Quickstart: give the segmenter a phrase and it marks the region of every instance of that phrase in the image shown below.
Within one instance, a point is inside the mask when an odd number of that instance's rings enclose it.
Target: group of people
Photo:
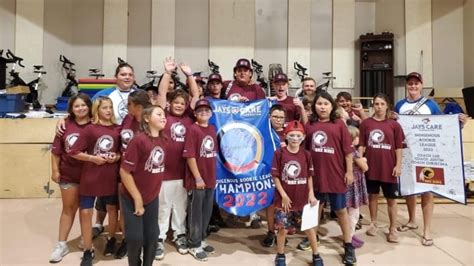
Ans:
[[[392,112],[389,98],[383,94],[376,94],[373,99],[374,114],[369,118],[360,104],[353,104],[350,93],[340,92],[335,99],[327,92],[316,92],[315,80],[308,77],[302,83],[304,98],[288,96],[288,76],[283,73],[276,74],[271,83],[277,95],[268,98],[260,86],[252,81],[253,72],[250,60],[240,59],[235,63],[233,80],[224,81],[219,73],[211,73],[206,81],[194,77],[188,64],[177,65],[172,57],[164,60],[164,71],[157,88],[151,87],[145,91],[136,89],[133,67],[126,63],[119,64],[116,70],[116,87],[101,91],[91,99],[82,93],[69,99],[68,117],[59,122],[52,150],[52,179],[60,185],[63,207],[60,219],[58,240],[49,262],[59,262],[69,252],[66,242],[76,214],[79,209],[83,255],[81,265],[92,265],[94,257],[93,238],[102,233],[104,217],[108,216],[108,234],[104,255],[121,258],[127,254],[129,265],[152,265],[153,261],[163,259],[165,254],[164,245],[170,225],[173,232],[173,242],[180,254],[190,254],[197,260],[204,261],[216,250],[206,242],[209,222],[212,216],[216,181],[216,160],[219,149],[215,127],[208,122],[212,115],[211,100],[216,99],[244,102],[267,98],[273,102],[269,117],[272,127],[280,138],[281,148],[275,151],[271,172],[276,189],[274,203],[267,209],[268,233],[263,242],[263,246],[277,246],[276,265],[286,265],[284,249],[287,231],[300,226],[302,209],[305,204],[328,204],[335,213],[343,233],[344,247],[343,264],[356,264],[355,248],[362,247],[363,241],[354,235],[359,216],[359,206],[369,204],[371,222],[367,234],[373,236],[377,235],[377,204],[380,187],[387,201],[390,223],[387,241],[398,243],[398,233],[417,228],[415,218],[416,196],[407,197],[410,219],[406,224],[396,228],[398,187],[398,179],[400,175],[404,134],[396,119],[396,114],[437,114],[441,112],[435,102],[422,96],[422,76],[411,72],[406,78],[407,98],[399,101]],[[422,196],[424,224],[423,245],[430,246],[433,242],[430,232],[433,207],[433,195],[425,192]],[[324,265],[318,250],[318,238],[316,229],[309,229],[297,248],[313,250],[312,265]],[[179,68],[185,76],[188,92],[175,88],[174,75]],[[117,249],[116,232],[120,228],[124,234],[121,243]],[[94,205],[97,212],[95,225],[92,220]],[[461,123],[465,123],[466,117],[460,116]]]

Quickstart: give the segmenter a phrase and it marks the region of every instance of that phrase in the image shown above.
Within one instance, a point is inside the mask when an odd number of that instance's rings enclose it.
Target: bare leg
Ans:
[[[309,229],[305,231],[305,232],[309,241],[314,255],[318,254],[318,248],[316,235],[316,231],[313,229]]]
[[[389,231],[391,232],[396,230],[397,211],[397,206],[396,199],[388,199],[387,197],[387,204],[390,223]]]
[[[422,194],[421,199],[423,215],[424,227],[423,236],[427,239],[431,239],[431,225],[434,206],[434,198],[432,193],[431,192],[427,192]]]
[[[372,223],[375,225],[377,221],[378,207],[378,194],[369,194],[369,208],[371,220],[371,224]]]
[[[84,243],[84,250],[91,250],[92,248],[92,218],[93,210],[94,209],[91,208],[87,209],[81,209],[80,212],[80,216],[81,230],[82,236]]]
[[[351,243],[352,237],[349,218],[346,208],[342,208],[344,209],[337,210],[336,212],[341,229],[343,234],[343,238],[345,243]]]
[[[415,226],[416,224],[416,196],[414,195],[410,196],[407,196],[406,198],[406,202],[408,210],[409,218],[408,224]]]
[[[74,186],[67,189],[61,189],[62,201],[63,207],[62,212],[60,217],[59,228],[59,234],[58,241],[66,241],[70,232],[72,226],[74,222],[75,216],[79,205],[79,201],[78,186]]]
[[[111,238],[115,236],[116,228],[118,221],[117,206],[113,205],[106,205],[107,213],[109,216],[108,223],[109,221],[108,231],[110,239]]]
[[[268,231],[274,232],[275,228],[274,223],[274,211],[275,209],[273,203],[266,208],[266,214],[268,227]]]
[[[277,253],[280,254],[284,254],[285,242],[285,240],[287,232],[284,228],[282,228],[278,230],[277,239]]]

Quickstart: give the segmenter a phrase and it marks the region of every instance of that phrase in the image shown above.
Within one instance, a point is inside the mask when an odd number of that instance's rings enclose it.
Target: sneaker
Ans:
[[[369,226],[369,227],[366,232],[367,235],[372,236],[376,236],[377,234],[378,228],[376,224],[372,223]]]
[[[256,214],[255,213],[250,215],[250,227],[254,229],[258,229],[261,228],[262,224],[261,223],[260,217]]]
[[[277,255],[275,259],[275,266],[286,266],[286,257],[284,256],[279,256]]]
[[[357,262],[355,253],[354,248],[351,243],[345,243],[344,249],[345,251],[343,259],[343,264],[347,264],[352,265],[357,263],[355,262]]]
[[[201,247],[206,253],[213,254],[215,253],[215,248],[207,243],[206,241],[201,241]]]
[[[116,241],[115,237],[111,237],[113,238],[108,238],[107,241],[106,246],[104,252],[104,256],[111,256],[115,253],[115,249]]]
[[[309,242],[308,238],[303,239],[297,246],[297,249],[304,251],[306,251],[310,249],[311,249],[310,240]]]
[[[65,255],[69,253],[69,250],[66,244],[57,243],[50,257],[49,263],[56,263],[61,261]]]
[[[126,241],[127,240],[123,239],[119,247],[115,253],[114,258],[117,259],[121,259],[127,255],[127,246]]]
[[[200,261],[207,261],[207,253],[201,248],[203,247],[200,247],[196,248],[191,248],[189,249],[189,253],[196,259]]]
[[[164,257],[165,252],[163,239],[159,239],[158,242],[157,249],[155,255],[155,260],[162,260]]]
[[[104,232],[104,226],[100,224],[95,224],[92,229],[92,238],[94,239],[96,238]]]
[[[270,231],[268,231],[266,236],[264,240],[262,242],[262,246],[267,247],[273,247],[275,244],[276,240],[276,236],[274,232]]]
[[[324,266],[323,259],[318,255],[313,255],[313,257],[312,266]]]
[[[95,250],[88,250],[84,251],[80,266],[91,266],[94,264],[92,263],[95,256],[94,251]]]
[[[184,234],[180,235],[178,235],[176,239],[175,238],[174,243],[176,247],[178,252],[183,255],[187,253],[188,253],[188,249],[187,242],[186,238]]]

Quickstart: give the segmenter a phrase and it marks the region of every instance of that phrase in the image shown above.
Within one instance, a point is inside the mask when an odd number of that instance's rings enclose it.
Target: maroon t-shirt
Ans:
[[[139,130],[140,123],[136,120],[135,119],[132,115],[128,114],[129,115],[126,115],[122,122],[120,135],[121,137],[121,151],[122,153],[126,151],[128,145],[134,136]]]
[[[286,122],[300,119],[301,113],[300,108],[294,104],[293,99],[294,101],[294,97],[288,96],[287,97],[285,100],[279,101],[277,98],[277,103],[282,106],[285,110],[286,114],[286,119],[285,117]]]
[[[302,148],[296,153],[289,152],[286,147],[276,151],[274,155],[271,172],[272,176],[279,179],[284,191],[292,201],[291,206],[292,204],[291,210],[296,211],[301,211],[308,202],[308,195],[309,191],[307,182],[309,177],[313,176],[313,166],[310,153]],[[282,198],[279,192],[275,190],[275,198],[274,203],[276,208],[282,208]]]
[[[138,190],[141,193],[143,204],[147,204],[157,197],[160,191],[165,169],[165,160],[168,156],[167,150],[168,146],[163,137],[151,137],[139,131],[129,144],[121,164],[121,168],[131,173]],[[130,198],[132,197],[125,188],[121,193]]]
[[[184,179],[186,166],[186,159],[182,157],[186,136],[188,133],[188,129],[193,123],[192,119],[188,116],[182,116],[180,117],[167,113],[167,122],[164,129],[165,134],[169,139],[172,145],[168,145],[166,152],[167,156],[165,162],[165,169],[164,180],[173,180]]]
[[[106,126],[94,124],[90,124],[85,129],[74,145],[72,146],[70,154],[73,155],[77,154],[81,152],[85,152],[92,155],[105,156],[112,152],[119,153],[120,145],[120,127],[116,125]],[[117,195],[117,186],[119,166],[119,162],[113,163],[106,163],[99,166],[92,162],[85,162],[82,170],[80,182],[79,193],[82,196],[106,196]]]
[[[223,88],[226,92],[226,99],[230,100],[231,101],[238,101],[238,99],[242,96],[246,97],[251,101],[261,99],[265,99],[265,93],[261,87],[257,84],[245,85],[239,85],[236,80],[232,81],[226,81],[224,84]],[[230,82],[232,82],[232,84],[229,91],[227,91],[228,85],[229,87]]]
[[[56,155],[60,156],[59,168],[60,176],[60,182],[75,183],[79,183],[83,164],[83,162],[75,159],[68,154],[71,150],[71,148],[75,143],[82,133],[85,128],[89,123],[82,125],[77,124],[74,119],[66,119],[65,124],[66,130],[62,136],[55,136],[52,147],[52,153]]]
[[[365,157],[367,158],[369,169],[365,176],[370,180],[375,180],[392,183],[398,183],[397,177],[392,176],[393,169],[396,165],[396,149],[402,149],[405,136],[403,131],[399,123],[391,119],[387,119],[382,121],[378,121],[373,118],[368,118],[361,123],[360,130],[360,137],[359,141],[360,145],[366,147]]]
[[[216,134],[216,130],[213,125],[209,125],[206,127],[199,126],[198,124],[193,124],[188,127],[188,131],[185,142],[183,153],[183,158],[195,158],[196,160],[199,172],[206,185],[206,188],[214,188],[216,183],[216,160],[218,149],[218,144]],[[188,167],[186,168],[185,188],[189,190],[196,188],[195,179]]]
[[[313,185],[315,191],[323,193],[346,193],[346,187],[344,180],[346,170],[345,163],[345,156],[352,153],[352,140],[347,128],[343,121],[338,119],[334,122],[313,122],[305,125],[306,139],[306,147],[311,153],[314,168]]]
[[[275,129],[275,131],[277,134],[279,138],[280,144],[282,146],[286,145],[286,141],[285,143],[286,137],[285,131],[284,129],[280,131],[276,131]]]

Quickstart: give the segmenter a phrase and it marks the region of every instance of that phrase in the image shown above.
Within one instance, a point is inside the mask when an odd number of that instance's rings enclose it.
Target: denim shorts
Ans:
[[[59,187],[62,189],[66,190],[70,188],[79,186],[79,184],[77,183],[70,182],[60,181],[59,183]]]
[[[336,211],[346,208],[346,194],[344,193],[315,193],[315,195],[318,200],[328,198],[332,210]]]

